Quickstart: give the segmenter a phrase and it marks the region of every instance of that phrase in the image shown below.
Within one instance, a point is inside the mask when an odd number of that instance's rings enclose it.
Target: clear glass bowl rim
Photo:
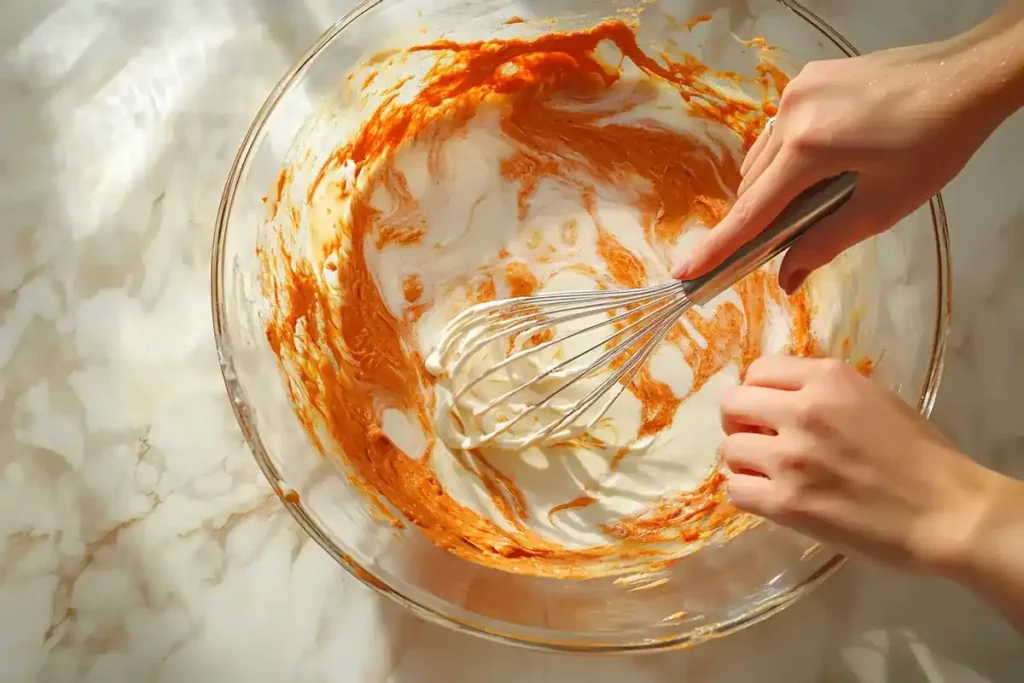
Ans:
[[[282,480],[282,475],[260,439],[242,386],[237,378],[225,307],[225,249],[232,208],[241,180],[245,177],[253,149],[261,139],[267,121],[295,82],[307,67],[338,34],[366,12],[385,2],[397,3],[402,0],[362,0],[322,34],[277,83],[254,118],[232,163],[217,211],[211,259],[211,299],[215,343],[220,367],[233,412],[256,462],[281,501],[300,526],[333,558],[361,582],[428,621],[498,642],[547,651],[600,653],[651,652],[683,648],[737,631],[763,620],[785,608],[822,583],[842,566],[846,558],[840,554],[833,554],[806,580],[780,596],[738,617],[665,639],[629,642],[585,644],[534,639],[489,630],[428,607],[393,589],[357,563],[325,534],[301,501],[285,495],[274,483]],[[930,417],[943,370],[946,343],[951,317],[951,265],[947,219],[941,194],[936,194],[929,202],[934,229],[937,265],[936,323],[931,356],[924,386],[917,407],[924,417]],[[795,0],[774,0],[813,26],[848,57],[861,54],[854,46],[822,19]]]

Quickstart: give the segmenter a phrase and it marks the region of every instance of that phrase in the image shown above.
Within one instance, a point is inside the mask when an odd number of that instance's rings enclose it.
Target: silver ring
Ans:
[[[770,136],[773,128],[775,124],[775,116],[773,116],[768,118],[764,126],[763,131],[767,136]]]

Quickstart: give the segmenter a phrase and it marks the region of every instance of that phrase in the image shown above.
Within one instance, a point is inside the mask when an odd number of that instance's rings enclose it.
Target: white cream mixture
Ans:
[[[517,221],[516,188],[501,179],[499,164],[513,150],[498,129],[495,115],[480,115],[469,124],[464,135],[445,144],[441,160],[445,182],[436,183],[427,175],[427,145],[412,144],[400,152],[396,165],[406,176],[410,192],[419,202],[428,236],[419,244],[370,252],[369,259],[390,308],[399,317],[407,305],[400,289],[403,278],[415,274],[423,285],[423,299],[435,304],[416,326],[417,349],[426,358],[443,342],[445,325],[460,311],[474,303],[472,287],[461,283],[467,274],[493,266],[502,248],[527,265],[543,284],[540,292],[596,288],[598,282],[607,282],[607,268],[597,253],[595,220],[580,203],[578,192],[552,179],[539,185],[526,226]],[[610,541],[598,527],[647,508],[669,494],[698,487],[713,469],[722,435],[717,405],[724,389],[738,382],[736,365],[729,365],[679,407],[670,426],[658,434],[637,439],[641,405],[632,393],[622,392],[591,435],[605,446],[567,445],[507,452],[499,442],[481,451],[502,468],[526,495],[528,527],[569,547],[585,547]],[[452,394],[444,368],[438,367],[436,427],[441,437],[430,456],[445,488],[459,502],[503,524],[487,490],[452,457],[451,446],[487,434],[511,407],[468,420],[464,411],[461,426],[451,419]],[[598,188],[597,213],[601,226],[646,263],[651,285],[672,281],[668,268],[701,239],[704,230],[691,229],[669,253],[659,253],[645,240],[639,214],[629,202],[630,195],[611,185]],[[677,397],[689,394],[694,374],[676,347],[663,343],[649,362],[653,377],[671,386]],[[471,404],[479,405],[503,395],[530,371],[519,368],[519,372],[498,374],[474,388]],[[411,453],[427,439],[414,424],[396,415],[384,424],[387,435]],[[765,352],[780,352],[791,342],[785,311],[769,312]],[[461,370],[471,377],[505,357],[492,344]],[[674,119],[655,103],[620,116],[633,121]],[[585,508],[560,511],[549,520],[550,509],[580,496],[587,489],[599,500]],[[572,350],[557,347],[532,358],[535,368],[554,357],[571,358]],[[731,290],[699,312],[709,318],[723,301],[739,302]],[[578,225],[576,244],[564,245],[561,235],[564,224]],[[533,430],[532,423],[524,421],[506,433],[514,440]],[[540,390],[520,398],[525,402],[542,399],[551,383],[541,383]],[[595,383],[587,380],[576,387],[568,399],[582,397]],[[608,467],[622,447],[630,450],[614,472]],[[594,275],[566,267],[583,262],[594,268]],[[376,206],[385,214],[392,208],[383,194]],[[554,253],[547,245],[560,245]]]
[[[601,231],[643,263],[646,287],[671,282],[670,269],[702,239],[709,226],[692,223],[673,244],[650,241],[636,197],[651,191],[651,181],[624,173],[610,181],[559,175],[541,177],[531,191],[528,211],[523,215],[521,185],[503,176],[503,163],[519,151],[519,143],[506,134],[503,108],[483,106],[454,135],[408,139],[387,162],[388,182],[380,183],[379,168],[344,163],[323,178],[316,199],[307,202],[305,194],[333,145],[348,138],[380,98],[367,97],[362,108],[337,111],[313,121],[304,133],[305,157],[292,167],[290,192],[301,237],[297,238],[326,288],[340,297],[355,296],[339,282],[337,253],[324,253],[320,246],[337,239],[337,222],[352,220],[349,202],[328,200],[332,192],[375,189],[369,202],[379,225],[419,229],[418,239],[397,243],[372,234],[365,237],[363,257],[385,306],[396,321],[411,321],[410,333],[401,337],[437,377],[431,387],[434,440],[413,415],[383,403],[379,410],[380,431],[405,455],[427,459],[444,492],[461,505],[511,533],[516,530],[486,484],[488,472],[472,472],[483,465],[497,469],[522,495],[520,521],[530,531],[569,550],[607,546],[618,541],[606,529],[625,518],[649,512],[664,500],[699,488],[714,470],[722,434],[718,404],[724,390],[738,382],[740,361],[725,363],[695,389],[695,371],[678,344],[659,344],[647,366],[651,380],[668,387],[680,404],[656,432],[642,435],[645,403],[631,391],[623,391],[586,437],[516,449],[537,426],[606,379],[607,370],[577,384],[549,409],[510,428],[502,437],[476,449],[480,458],[466,458],[461,449],[474,446],[523,405],[539,402],[559,383],[554,376],[491,411],[479,411],[543,368],[575,355],[594,335],[554,345],[490,376],[454,402],[457,389],[509,356],[504,345],[488,344],[465,365],[454,369],[449,356],[430,358],[442,342],[451,319],[476,303],[511,296],[507,269],[514,264],[538,282],[537,293],[619,287],[598,245]],[[592,102],[567,106],[562,113],[614,110],[600,124],[671,130],[707,142],[707,153],[741,157],[740,137],[723,125],[688,117],[675,88],[652,81],[628,62],[621,66],[622,79]],[[791,311],[773,297],[764,297],[760,346],[762,355],[785,351],[793,342]],[[814,333],[824,349],[833,349],[847,311],[842,287],[831,287],[834,300],[814,302]],[[707,323],[725,306],[743,311],[741,297],[732,289],[697,312]],[[683,320],[686,336],[702,349],[718,342],[704,338],[698,326]],[[396,83],[405,71],[424,75],[411,57],[389,76]],[[576,179],[594,188],[586,206]],[[341,232],[340,258],[353,247]],[[415,78],[400,97],[415,97]],[[585,506],[566,505],[583,497],[590,499]],[[722,178],[717,178],[725,196],[730,195]]]

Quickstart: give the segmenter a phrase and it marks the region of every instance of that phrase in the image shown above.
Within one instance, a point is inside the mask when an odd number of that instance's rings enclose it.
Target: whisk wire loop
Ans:
[[[764,230],[734,252],[717,267],[697,278],[637,289],[551,292],[473,306],[452,320],[445,329],[442,342],[428,360],[428,366],[452,380],[452,413],[481,422],[480,434],[459,436],[458,448],[473,448],[492,443],[511,449],[520,449],[542,442],[559,442],[593,429],[632,382],[688,307],[702,306],[794,244],[812,225],[836,211],[854,194],[857,174],[844,173],[820,182],[803,192]],[[513,386],[465,411],[461,401],[486,381],[502,372]],[[459,385],[464,370],[479,351],[498,344],[500,359]],[[552,352],[551,366],[535,369],[527,363],[527,376],[520,380],[516,365],[546,351]],[[574,401],[556,403],[568,390],[587,379],[596,379],[596,385]],[[508,432],[530,415],[539,417],[532,431],[520,436]],[[526,405],[516,405],[514,399],[531,389],[537,390],[539,398]],[[559,346],[582,338],[582,350],[569,350],[562,359]],[[548,379],[557,379],[557,385],[549,390],[541,385]],[[593,343],[583,335],[591,334],[601,338]],[[537,416],[540,410],[549,409],[549,417]],[[590,415],[603,396],[607,399]],[[577,330],[570,327],[579,321],[584,321]],[[510,411],[496,411],[505,403]],[[610,325],[608,334],[598,331]]]

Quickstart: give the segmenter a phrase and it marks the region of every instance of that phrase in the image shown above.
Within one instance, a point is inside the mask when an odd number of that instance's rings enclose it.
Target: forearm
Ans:
[[[997,609],[1020,631],[1024,634],[1024,483],[984,469],[980,476],[983,492],[976,517],[971,523],[971,530],[961,552],[941,572],[972,589]],[[967,97],[977,103],[976,121],[994,128],[1016,111],[1024,107],[1024,0],[1009,0],[1002,10],[966,33],[946,42],[952,58],[959,61],[962,87],[967,90]]]
[[[1017,629],[1024,633],[1024,483],[989,471],[991,486],[962,553],[944,571],[947,575],[969,587],[1002,612]]]
[[[971,588],[1001,612],[1020,631],[1024,634],[1024,483],[988,471],[991,488],[963,553],[949,570],[950,576]],[[971,86],[980,102],[991,112],[993,127],[1024,106],[1024,0],[1009,0],[1002,10],[957,39],[966,64],[973,62],[978,73]]]
[[[1009,0],[1002,9],[969,31],[946,42],[946,46],[953,52],[960,65],[959,82],[952,83],[957,95],[965,95],[975,101],[996,119],[993,123],[996,125],[1024,106],[1024,0]]]

